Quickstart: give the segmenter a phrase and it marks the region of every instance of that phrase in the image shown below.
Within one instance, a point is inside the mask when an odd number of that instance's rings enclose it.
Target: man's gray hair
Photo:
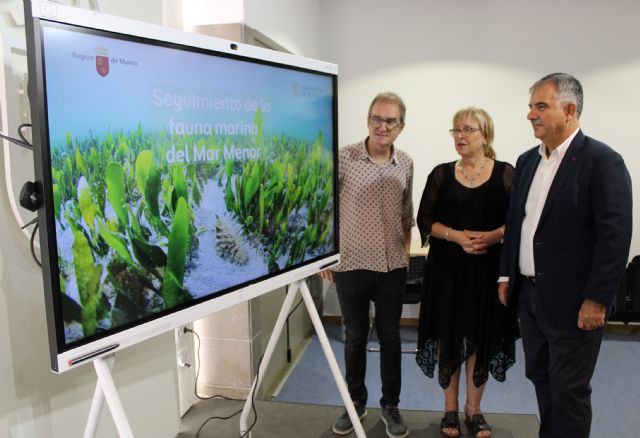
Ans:
[[[558,99],[561,104],[564,105],[572,102],[576,104],[577,109],[576,110],[577,118],[579,118],[581,114],[583,106],[583,89],[581,83],[574,77],[566,73],[552,73],[542,78],[532,85],[529,91],[532,93],[539,87],[548,83],[551,83],[555,85],[558,91]]]
[[[385,102],[397,104],[399,108],[400,112],[400,121],[403,125],[405,121],[406,111],[406,107],[403,101],[396,93],[390,92],[382,92],[375,96],[369,107],[368,117],[370,118],[373,106],[379,102]]]

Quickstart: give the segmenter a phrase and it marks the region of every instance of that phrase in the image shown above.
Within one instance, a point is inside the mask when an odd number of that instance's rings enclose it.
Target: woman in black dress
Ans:
[[[470,107],[459,110],[454,116],[451,132],[459,160],[436,166],[430,174],[422,196],[417,219],[423,245],[429,244],[429,252],[425,268],[424,291],[420,312],[417,362],[425,374],[432,378],[437,363],[439,384],[444,390],[445,404],[441,430],[445,436],[456,437],[460,435],[458,392],[461,368],[464,361],[467,380],[465,411],[465,422],[474,438],[488,438],[492,431],[481,414],[480,405],[485,384],[490,372],[498,382],[505,380],[507,370],[515,361],[515,341],[518,336],[518,329],[515,306],[511,302],[506,308],[499,303],[497,291],[498,267],[506,212],[514,169],[510,164],[496,160],[492,145],[494,129],[490,116],[482,109]]]

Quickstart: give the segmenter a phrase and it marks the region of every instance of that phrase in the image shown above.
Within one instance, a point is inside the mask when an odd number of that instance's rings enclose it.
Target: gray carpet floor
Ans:
[[[316,336],[313,335],[306,350],[279,391],[271,401],[256,401],[258,420],[253,431],[253,438],[287,437],[304,438],[328,437],[335,438],[330,427],[343,409],[341,399]],[[637,414],[640,403],[640,374],[637,370],[640,363],[640,331],[629,334],[606,333],[592,383],[594,415],[591,438],[603,438],[613,436],[623,438],[637,437],[640,429],[640,418]],[[517,363],[508,373],[506,382],[500,383],[490,378],[482,405],[487,420],[494,429],[493,438],[509,437],[518,438],[536,437],[538,428],[537,409],[533,387],[524,376],[521,342],[517,342]],[[403,378],[400,408],[411,430],[410,437],[441,437],[439,429],[442,404],[442,393],[435,379],[426,378],[415,364],[415,355],[403,354]],[[242,408],[243,403],[215,399],[198,403],[183,417],[180,438],[196,437],[197,430],[204,425],[198,437],[239,437],[239,416],[224,420],[206,420],[213,416],[226,416]],[[363,423],[368,438],[385,437],[384,428],[379,419],[378,400],[380,396],[380,384],[378,367],[379,353],[369,353],[367,380],[369,389],[368,416]],[[338,325],[327,324],[326,329],[334,354],[343,370],[341,331]],[[403,328],[404,347],[414,347],[416,336],[414,328]],[[461,436],[468,436],[463,424]],[[460,385],[464,389],[464,377]]]
[[[330,427],[344,409],[336,406],[326,406],[303,404],[293,404],[270,401],[256,401],[256,408],[258,419],[252,431],[253,438],[273,438],[277,437],[298,438],[336,438]],[[211,420],[204,424],[212,416],[227,416],[244,407],[242,402],[213,399],[196,403],[183,419],[181,431],[176,438],[195,438],[199,428],[204,425],[198,436],[202,438],[239,438],[239,415],[227,420]],[[533,438],[537,436],[538,421],[535,415],[515,414],[487,414],[486,418],[493,428],[492,438]],[[410,430],[409,437],[433,438],[441,437],[439,426],[441,412],[414,411],[404,410],[403,415]],[[386,436],[384,425],[380,420],[380,409],[368,408],[368,416],[362,421],[367,438],[382,438]],[[463,424],[461,437],[469,436]],[[348,436],[355,437],[353,432]]]
[[[592,396],[593,416],[591,438],[604,438],[609,437],[632,438],[640,437],[640,416],[638,412],[640,408],[640,330],[629,333],[606,332],[592,382]],[[289,403],[293,402],[329,405],[341,405],[341,399],[318,341],[314,334],[307,349],[274,400]],[[490,377],[485,390],[482,406],[484,413],[501,414],[531,414],[537,416],[538,410],[533,385],[525,378],[522,344],[520,340],[516,344],[516,363],[507,373],[507,381],[499,382]],[[427,378],[416,365],[414,354],[403,354],[402,367],[402,387],[400,406],[401,411],[410,410],[439,412],[443,407],[443,395],[436,378]],[[381,396],[379,372],[379,353],[368,353],[367,374],[367,384],[369,391],[368,406],[376,407]],[[325,328],[338,363],[343,371],[343,345],[341,341],[341,328],[333,324],[325,324]],[[403,347],[415,347],[417,340],[416,327],[402,327]],[[460,390],[460,404],[464,404],[464,391]],[[462,376],[459,388],[464,388],[466,379]]]

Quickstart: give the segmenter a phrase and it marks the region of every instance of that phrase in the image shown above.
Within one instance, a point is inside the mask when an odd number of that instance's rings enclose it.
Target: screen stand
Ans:
[[[115,386],[111,373],[114,362],[115,356],[113,353],[96,359],[93,362],[97,376],[97,382],[83,438],[92,438],[96,436],[98,424],[105,398],[119,435],[122,438],[132,438],[134,437]]]
[[[251,437],[251,431],[247,436],[247,419],[252,408],[252,402],[255,392],[260,386],[277,343],[298,291],[299,291],[303,299],[319,340],[343,401],[353,425],[358,438],[366,438],[364,430],[357,414],[326,334],[309,290],[304,280],[300,280],[291,284],[282,306],[281,310],[268,343],[262,360],[259,367],[257,376],[254,380],[246,401],[240,420],[240,435]]]

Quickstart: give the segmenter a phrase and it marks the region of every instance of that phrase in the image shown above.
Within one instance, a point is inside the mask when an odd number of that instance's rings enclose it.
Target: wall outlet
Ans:
[[[195,384],[195,376],[196,364],[194,335],[185,331],[190,326],[181,326],[174,329],[175,336],[176,358],[178,385],[179,411],[181,417],[190,409],[197,399],[194,392]]]
[[[189,356],[190,351],[189,348],[184,347],[186,348],[184,348],[178,352],[178,366],[181,367],[191,368],[192,366],[191,360]]]

